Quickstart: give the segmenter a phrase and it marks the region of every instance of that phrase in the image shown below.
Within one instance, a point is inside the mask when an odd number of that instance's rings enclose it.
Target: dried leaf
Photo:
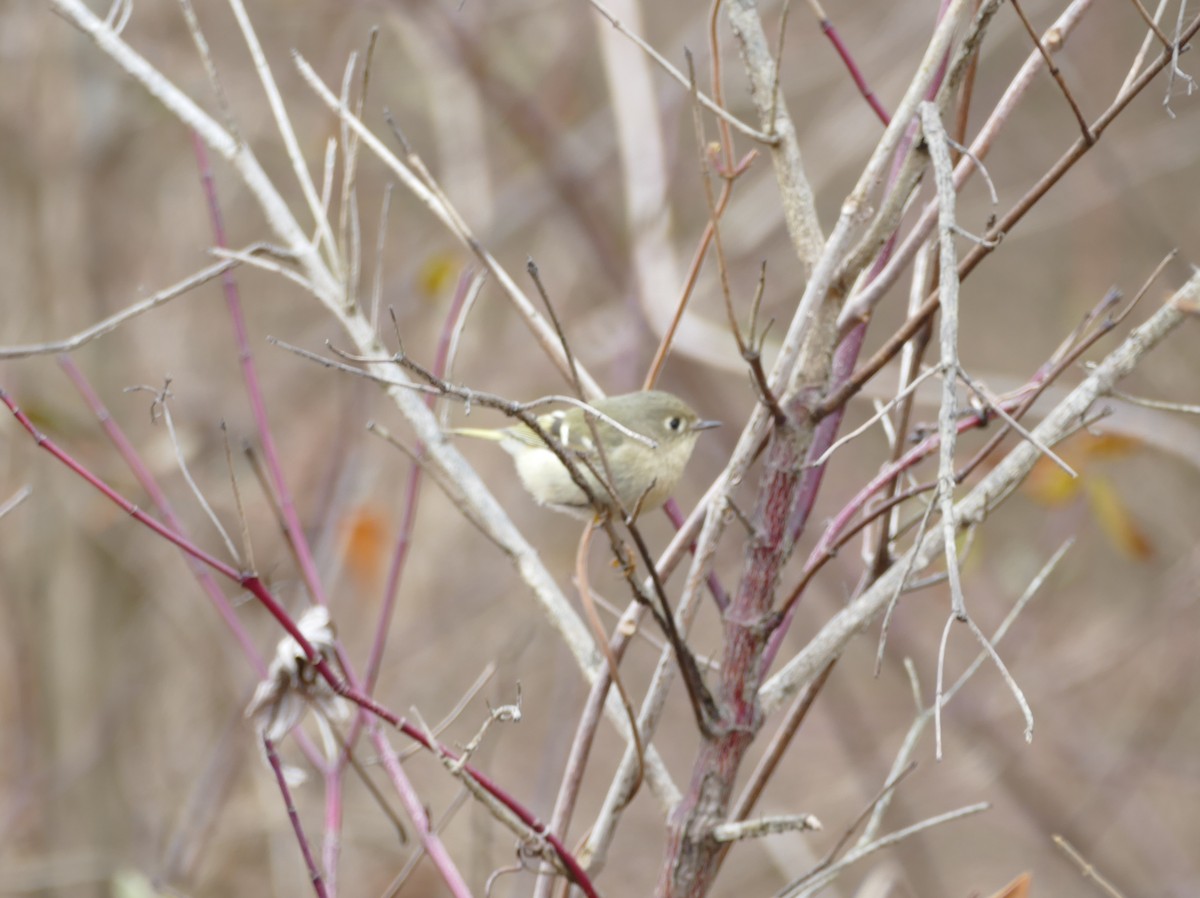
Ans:
[[[388,518],[382,510],[372,505],[360,505],[350,511],[342,524],[342,550],[347,568],[359,584],[368,588],[377,583],[382,573],[391,547],[388,529]]]
[[[1031,889],[1032,875],[1029,873],[1023,873],[1010,883],[992,896],[989,898],[1028,898],[1031,894]]]
[[[1132,514],[1111,482],[1105,478],[1093,475],[1085,479],[1084,486],[1091,511],[1108,539],[1115,547],[1128,556],[1141,560],[1148,560],[1155,555],[1153,547],[1138,525]]]

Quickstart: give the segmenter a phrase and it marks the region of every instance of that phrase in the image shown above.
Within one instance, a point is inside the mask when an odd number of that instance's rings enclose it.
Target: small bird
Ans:
[[[611,490],[600,482],[583,461],[577,466],[597,499],[595,505],[572,479],[565,465],[532,429],[523,424],[500,429],[457,428],[450,433],[494,441],[514,458],[517,473],[528,492],[538,504],[579,517],[593,512],[623,508],[627,513],[661,506],[671,494],[691,455],[700,431],[718,426],[720,422],[703,420],[681,399],[665,391],[642,391],[596,400],[591,406],[640,438],[633,437],[602,418],[590,416],[603,452],[597,452],[592,429],[582,408],[574,406],[539,416],[539,426],[568,450],[576,453],[610,481]]]

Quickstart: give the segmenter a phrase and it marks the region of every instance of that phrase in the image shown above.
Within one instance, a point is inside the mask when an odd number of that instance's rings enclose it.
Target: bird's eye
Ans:
[[[675,416],[668,419],[666,422],[668,429],[672,431],[679,431],[682,426],[682,418]]]

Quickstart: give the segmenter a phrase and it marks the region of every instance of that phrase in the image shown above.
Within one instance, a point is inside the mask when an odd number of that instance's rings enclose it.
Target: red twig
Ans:
[[[305,835],[294,803],[286,781],[284,770],[273,743],[270,739],[263,738],[263,746],[268,762],[275,774],[277,784],[284,802],[287,813],[298,842],[315,892],[321,898],[325,898],[328,894],[325,884],[318,869],[310,847]]]
[[[259,436],[265,463],[277,496],[287,531],[288,538],[293,547],[304,579],[314,602],[324,605],[327,601],[313,555],[308,545],[291,492],[284,477],[278,451],[270,427],[265,402],[249,342],[245,318],[236,281],[231,272],[225,272],[221,280],[235,337],[248,399]],[[206,146],[198,135],[193,132],[192,141],[213,231],[215,244],[223,249],[229,247]]]
[[[166,495],[160,487],[121,428],[116,422],[83,373],[69,356],[63,355],[57,358],[60,366],[74,385],[137,480],[171,527],[178,532],[184,532],[183,524],[174,511]],[[217,583],[200,562],[193,558],[188,561],[202,588],[241,647],[243,652],[258,675],[265,676],[267,669],[266,663]]]
[[[426,748],[452,760],[458,760],[458,755],[430,739],[422,730],[376,702],[337,674],[326,659],[314,648],[285,610],[256,575],[242,573],[199,547],[166,525],[148,515],[98,477],[37,429],[8,393],[0,387],[0,403],[6,406],[39,447],[47,452],[136,520],[214,571],[237,583],[253,595],[296,642],[323,679],[336,693],[390,724]],[[596,892],[583,868],[561,841],[531,812],[491,779],[470,765],[463,765],[463,771],[510,811],[537,836],[550,844],[577,886],[590,898],[595,898]]]
[[[818,3],[812,3],[819,18],[819,26],[845,65],[856,86],[865,100],[885,127],[890,124],[890,116],[867,82],[860,69],[836,29]]]

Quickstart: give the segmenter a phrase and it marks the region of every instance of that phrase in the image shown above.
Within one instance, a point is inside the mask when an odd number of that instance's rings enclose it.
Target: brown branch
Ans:
[[[1096,138],[1090,143],[1080,137],[1060,158],[985,235],[989,243],[980,243],[963,258],[958,267],[960,281],[964,280],[995,247],[990,244],[1012,229],[1032,208],[1095,143],[1113,121],[1171,60],[1171,54],[1165,51],[1110,106],[1091,126],[1090,133]],[[814,419],[822,418],[857,394],[865,384],[891,360],[937,310],[939,301],[935,290],[906,320],[867,361],[862,364],[842,385],[833,391],[813,409]],[[1183,46],[1200,31],[1200,15],[1181,32],[1179,46]]]
[[[1090,130],[1079,106],[1066,84],[1061,71],[1054,62],[1050,54],[1022,9],[1019,0],[1010,0],[1011,4],[1021,21],[1027,33],[1045,62],[1047,68],[1062,92],[1070,107],[1077,121],[1082,132],[1083,138],[1088,145],[1094,143],[1096,136]],[[1060,44],[1056,35],[1050,35],[1050,39],[1055,42],[1055,50]]]

